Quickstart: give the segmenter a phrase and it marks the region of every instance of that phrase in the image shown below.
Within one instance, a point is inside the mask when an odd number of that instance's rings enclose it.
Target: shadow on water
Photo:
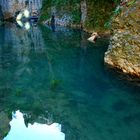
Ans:
[[[38,27],[33,27],[28,31],[17,28],[13,25],[0,28],[0,105],[0,140],[10,131],[8,126],[11,119],[11,112],[19,110],[24,114],[24,119],[26,127],[33,123],[45,124],[49,125],[55,123],[61,124],[62,128],[61,131],[65,133],[65,140],[116,140],[120,139],[127,140],[138,140],[140,136],[140,101],[139,88],[125,84],[124,85],[125,80],[118,80],[117,77],[119,74],[112,75],[104,66],[103,58],[109,42],[108,39],[100,39],[94,44],[87,42],[88,34],[85,33],[78,30],[57,27],[55,32],[53,32],[48,28],[44,26]],[[35,140],[35,136],[31,138]]]

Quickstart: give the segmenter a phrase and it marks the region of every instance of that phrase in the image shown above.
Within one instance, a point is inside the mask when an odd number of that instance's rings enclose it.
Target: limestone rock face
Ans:
[[[47,8],[48,12],[48,15],[53,15],[54,13],[55,17],[55,23],[56,25],[65,26],[77,27],[81,28],[85,24],[87,16],[87,4],[86,0],[82,0],[78,3],[72,3],[72,5],[71,5],[67,3],[62,3],[64,4],[60,6],[56,3],[50,3],[52,4],[51,6]],[[44,23],[49,24],[51,19],[51,17],[44,22]]]
[[[4,17],[6,18],[10,18],[15,16],[16,12],[23,10],[24,8],[28,8],[31,13],[37,12],[40,11],[40,10],[42,6],[42,0],[0,0],[0,4],[2,8],[3,14],[4,12]]]
[[[81,1],[81,20],[82,24],[84,24],[86,20],[87,16],[87,4],[86,0],[82,0],[84,1]]]
[[[105,59],[104,57],[105,63],[106,63],[121,70],[126,73],[129,74],[140,77],[140,1],[129,0],[127,4],[121,7],[121,13],[117,16],[115,17],[113,21],[112,32],[112,36],[110,40],[110,44],[108,49],[106,53],[105,54]]]

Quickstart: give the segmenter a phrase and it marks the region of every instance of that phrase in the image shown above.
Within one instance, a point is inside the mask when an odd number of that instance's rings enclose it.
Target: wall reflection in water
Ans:
[[[87,34],[78,30],[73,30],[66,28],[57,28],[55,33],[50,28],[42,27],[38,27],[34,26],[28,31],[17,28],[13,25],[4,27],[0,27],[0,139],[6,136],[8,132],[11,133],[8,126],[11,119],[11,112],[18,110],[26,114],[24,117],[25,126],[31,127],[36,122],[39,124],[43,124],[50,125],[56,122],[62,126],[62,131],[65,135],[65,140],[113,140],[114,138],[126,140],[130,139],[135,140],[139,139],[140,129],[140,98],[139,93],[140,89],[129,86],[119,80],[116,79],[117,75],[110,77],[108,71],[105,71],[103,63],[104,53],[108,45],[108,40],[100,39],[94,44],[87,42]]]
[[[100,56],[93,55],[94,49],[93,51],[93,47],[86,47],[89,45],[84,34],[77,30],[73,30],[66,28],[57,28],[56,32],[53,32],[49,29],[45,27],[38,27],[34,26],[28,31],[20,29],[13,25],[2,27],[1,30],[0,35],[2,38],[0,46],[0,102],[0,118],[7,118],[3,125],[3,127],[5,123],[5,133],[1,127],[2,132],[0,137],[3,137],[9,130],[8,125],[11,119],[7,116],[11,116],[11,112],[19,109],[23,112],[27,113],[29,117],[25,117],[25,124],[33,124],[36,122],[43,124],[52,124],[55,122],[62,124],[62,132],[64,132],[66,140],[77,140],[78,138],[82,140],[89,139],[90,135],[88,135],[89,130],[94,133],[94,126],[90,125],[90,122],[94,120],[93,117],[85,117],[85,114],[90,114],[90,108],[93,108],[94,104],[87,104],[90,103],[94,103],[93,100],[89,102],[89,96],[92,100],[92,94],[94,94],[93,87],[102,82],[101,80],[96,81],[97,73],[96,67],[97,69],[101,65],[94,65],[93,60],[99,60]],[[88,129],[82,130],[88,124]],[[98,70],[98,78],[100,73]]]

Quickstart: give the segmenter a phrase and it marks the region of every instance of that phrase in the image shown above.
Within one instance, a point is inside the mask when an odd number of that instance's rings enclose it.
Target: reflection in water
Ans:
[[[61,125],[56,123],[55,123],[51,125],[42,124],[36,123],[32,124],[28,124],[28,126],[27,128],[24,122],[23,114],[19,111],[16,111],[16,112],[12,114],[12,119],[10,123],[11,128],[9,133],[8,134],[4,139],[5,140],[14,140],[18,139],[23,140],[63,140],[65,139],[65,135],[61,132]]]
[[[25,24],[25,29],[28,30],[30,29],[30,24],[31,23],[27,22]]]
[[[29,22],[25,22],[25,23],[19,20],[20,21],[17,21],[18,26],[24,29],[29,30],[30,28],[31,27]]]
[[[52,31],[55,32],[55,28],[56,28],[54,24],[52,24],[51,27]]]
[[[26,9],[25,9],[19,13],[16,18],[16,21],[19,26],[26,29],[27,30],[31,29],[30,28],[30,22],[29,24],[28,19],[30,15],[29,11]]]
[[[53,32],[55,32],[55,17],[56,16],[52,15],[51,22],[51,27]]]
[[[24,117],[24,119],[26,126],[29,124],[52,124],[56,122],[62,126],[62,131],[65,135],[65,140],[135,140],[139,140],[140,128],[140,96],[139,94],[140,88],[131,86],[129,86],[120,80],[117,79],[115,74],[110,76],[110,73],[104,69],[103,57],[109,41],[105,39],[100,39],[94,44],[87,41],[88,35],[78,30],[73,30],[66,28],[57,28],[56,32],[52,32],[51,29],[44,27],[31,27],[31,29],[27,31],[17,28],[13,25],[10,26],[0,27],[0,139],[4,138],[9,131],[8,126],[11,119],[11,112],[18,110],[29,115]]]
[[[17,21],[17,24],[21,27],[23,27],[23,23],[21,21]]]

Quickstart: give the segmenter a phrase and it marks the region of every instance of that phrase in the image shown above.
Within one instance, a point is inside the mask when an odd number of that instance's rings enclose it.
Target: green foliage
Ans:
[[[113,11],[114,15],[114,16],[120,14],[121,10],[121,7],[119,6]]]
[[[74,23],[80,23],[81,18],[80,7],[78,4],[80,3],[80,0],[44,0],[43,2],[42,13],[41,11],[40,21],[43,21],[50,18],[51,16],[51,7],[53,7],[54,5],[57,10],[59,15],[68,14],[72,15],[73,24]]]
[[[85,28],[89,29],[98,28],[103,29],[110,26],[110,16],[112,15],[112,11],[114,10],[113,4],[117,5],[120,1],[121,0],[86,0],[87,4],[87,16],[85,24]],[[65,14],[71,15],[72,17],[72,23],[76,24],[80,24],[81,22],[81,11],[80,4],[81,0],[44,0],[43,3],[42,11],[40,19],[40,21],[43,21],[49,19],[51,16],[51,7],[55,7],[59,16],[59,17],[64,15]]]
[[[110,17],[110,18],[104,25],[105,28],[111,28],[111,26],[113,18],[114,17],[120,14],[121,12],[121,8],[122,8],[119,4],[115,9],[115,11],[114,9]],[[126,4],[128,5],[126,6],[133,6],[131,5],[135,4],[136,0],[132,0]],[[112,0],[117,4],[121,3],[120,2],[120,0]]]
[[[104,30],[105,26],[104,25],[108,19],[109,19],[112,12],[114,8],[112,5],[113,1],[109,0],[111,1],[108,0],[104,1],[106,0],[91,1],[89,0],[87,4],[88,12],[88,16],[86,22],[86,27],[89,29],[93,29],[93,28],[95,29]]]
[[[51,0],[43,0],[43,6],[41,10],[41,15],[39,20],[40,22],[44,21],[50,17],[50,16],[48,12],[48,7],[52,6],[51,5]]]
[[[80,23],[81,19],[81,15],[80,6],[78,5],[74,5],[73,9],[72,7],[71,9],[72,9],[71,13],[72,15],[73,23]]]
[[[107,21],[104,25],[104,27],[110,29],[111,27],[111,20]]]
[[[112,24],[113,17],[118,15],[118,13],[119,15],[121,11],[121,7],[119,5],[116,7],[115,8],[112,12],[111,11],[110,18],[108,19],[109,20],[105,22],[104,27],[108,29],[110,29]],[[120,0],[114,0],[115,3],[118,4],[120,3]]]
[[[121,0],[113,0],[113,1],[117,6],[119,4]]]
[[[51,89],[54,90],[58,87],[61,82],[60,80],[54,79],[51,81]]]
[[[17,95],[18,97],[22,95],[22,90],[20,89],[16,89],[15,93],[16,97]]]
[[[134,4],[135,4],[136,0],[131,0],[133,1],[127,2],[129,3],[126,5],[131,6]]]

